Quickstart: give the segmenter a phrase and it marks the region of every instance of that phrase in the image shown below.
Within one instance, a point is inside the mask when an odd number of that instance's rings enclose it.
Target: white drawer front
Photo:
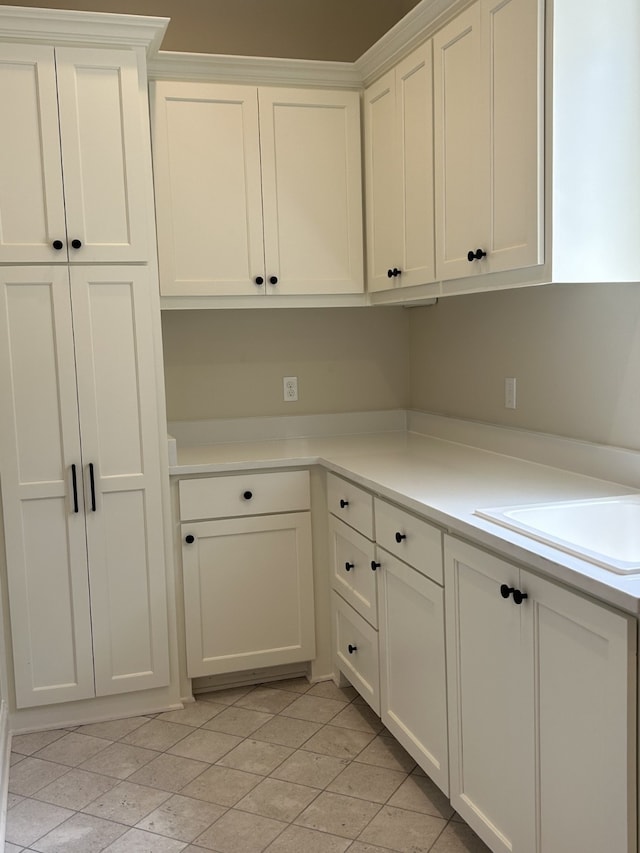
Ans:
[[[438,528],[398,507],[376,498],[375,503],[376,540],[378,545],[398,557],[442,586],[443,579],[442,534]]]
[[[179,484],[180,520],[212,519],[227,517],[235,517],[291,511],[301,511],[310,509],[310,488],[308,471],[267,473],[245,473],[226,476],[181,480]]]
[[[380,713],[378,633],[368,623],[334,592],[336,654],[338,667],[376,713]]]
[[[370,539],[373,539],[373,500],[371,495],[366,491],[332,474],[327,474],[327,495],[329,512],[338,517]]]
[[[332,566],[332,587],[349,603],[373,626],[377,628],[377,584],[376,571],[371,568],[374,563],[374,546],[372,542],[336,518],[329,516]]]

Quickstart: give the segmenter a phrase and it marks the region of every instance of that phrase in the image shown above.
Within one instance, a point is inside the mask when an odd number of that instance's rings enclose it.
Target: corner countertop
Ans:
[[[271,469],[320,466],[416,513],[439,526],[446,532],[463,539],[635,615],[640,612],[640,575],[630,576],[616,574],[474,515],[475,510],[490,507],[632,494],[638,491],[625,485],[417,432],[400,430],[392,432],[218,443],[206,445],[178,447],[169,472],[175,477]]]

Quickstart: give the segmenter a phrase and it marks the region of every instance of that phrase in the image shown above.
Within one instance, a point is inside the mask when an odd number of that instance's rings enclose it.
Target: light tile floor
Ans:
[[[346,853],[485,853],[489,850],[454,812],[447,799],[400,746],[352,688],[338,689],[329,681],[311,687],[304,678],[202,695],[184,710],[13,737],[5,851],[49,853],[199,853]]]

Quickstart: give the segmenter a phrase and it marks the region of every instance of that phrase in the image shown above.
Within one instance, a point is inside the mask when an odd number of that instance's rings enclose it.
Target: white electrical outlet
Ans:
[[[285,402],[291,402],[298,401],[298,378],[294,376],[295,377],[283,377],[283,398]]]
[[[516,409],[516,378],[511,377],[505,378],[504,399],[504,404],[506,409]]]

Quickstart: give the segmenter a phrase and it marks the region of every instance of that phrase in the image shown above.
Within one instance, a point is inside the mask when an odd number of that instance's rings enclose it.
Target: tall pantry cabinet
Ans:
[[[16,708],[26,708],[164,686],[170,683],[162,471],[162,421],[158,398],[157,349],[159,314],[154,302],[153,222],[143,40],[164,30],[165,20],[148,19],[147,31],[126,32],[127,16],[51,13],[58,27],[68,24],[76,44],[90,19],[95,28],[86,48],[56,44],[11,44],[12,21],[6,6],[0,17],[0,109],[4,118],[0,147],[0,443],[0,474]],[[43,42],[46,22],[40,21],[37,41]],[[116,30],[126,48],[113,47]]]

